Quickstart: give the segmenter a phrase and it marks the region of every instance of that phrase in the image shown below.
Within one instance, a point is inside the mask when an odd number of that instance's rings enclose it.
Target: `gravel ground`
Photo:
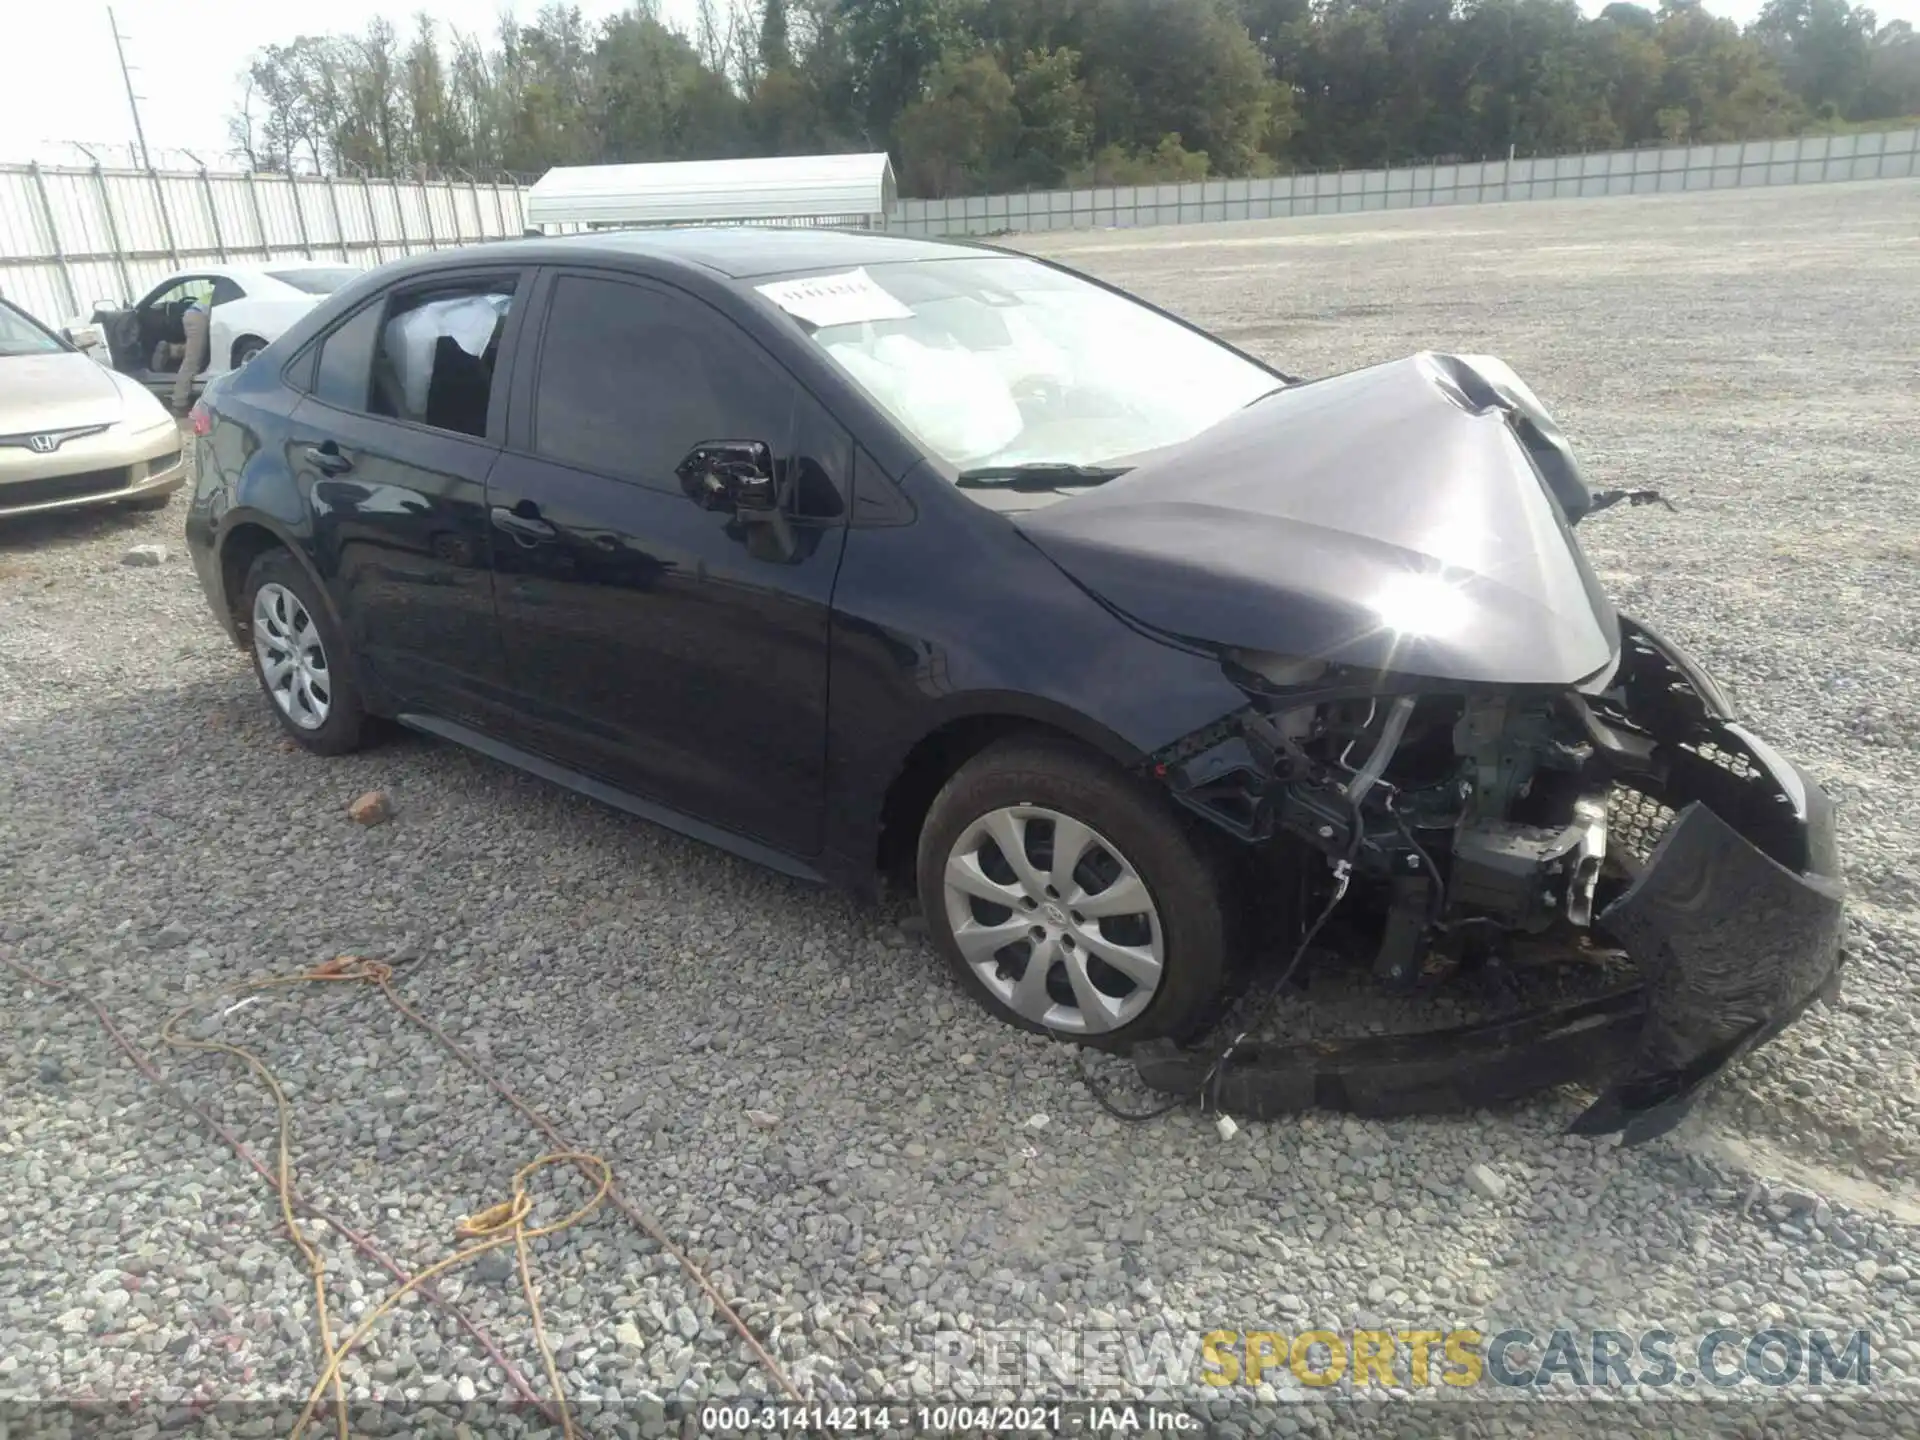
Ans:
[[[1662,487],[1680,508],[1611,511],[1582,529],[1617,598],[1697,653],[1840,802],[1858,933],[1848,996],[1740,1067],[1678,1135],[1633,1151],[1562,1135],[1584,1097],[1560,1091],[1496,1114],[1379,1124],[1320,1114],[1221,1135],[1195,1114],[1124,1127],[1095,1108],[1062,1050],[977,1015],[900,916],[810,890],[439,743],[404,737],[349,760],[315,760],[278,739],[247,669],[207,617],[178,540],[182,510],[45,519],[0,530],[0,953],[95,994],[149,1051],[167,1015],[221,987],[355,950],[397,962],[399,988],[619,1175],[817,1398],[950,1399],[967,1392],[933,1360],[937,1332],[1462,1327],[1872,1330],[1875,1405],[1686,1406],[1676,1432],[1911,1434],[1920,1272],[1911,1271],[1920,1043],[1920,525],[1916,525],[1920,185],[1889,183],[1046,237],[1045,250],[1147,294],[1296,371],[1321,374],[1428,347],[1499,353],[1552,405],[1598,484]],[[310,1284],[259,1178],[120,1056],[89,1009],[0,973],[13,1042],[0,1057],[0,1401],[141,1400],[128,1423],[267,1434],[316,1377]],[[306,987],[207,1022],[203,1033],[260,1050],[297,1109],[294,1161],[305,1192],[413,1269],[447,1254],[453,1220],[503,1197],[542,1137],[368,988]],[[661,1402],[767,1393],[767,1380],[667,1256],[609,1211],[536,1248],[541,1300],[571,1396],[597,1431],[692,1433]],[[442,1403],[481,1434],[519,1424],[484,1408],[505,1374],[452,1319],[409,1302],[348,1367],[353,1393]],[[1235,1410],[1184,1372],[1179,1393],[1214,1399],[1213,1433],[1603,1433],[1620,1422],[1570,1406],[1304,1404]],[[272,1104],[231,1062],[159,1052],[179,1087],[270,1156]],[[510,1265],[499,1255],[444,1288],[526,1375],[541,1375]],[[392,1281],[317,1223],[339,1312],[363,1315]],[[361,829],[344,812],[367,789],[390,792],[393,821]],[[148,541],[171,551],[157,568],[122,567],[123,552]],[[542,1178],[543,1215],[582,1192]],[[1283,1375],[1280,1398],[1322,1397]]]

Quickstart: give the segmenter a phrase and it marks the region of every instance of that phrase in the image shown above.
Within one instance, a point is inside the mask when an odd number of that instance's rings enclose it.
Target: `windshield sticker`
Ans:
[[[873,280],[863,267],[844,273],[780,281],[758,286],[757,290],[794,317],[818,327],[912,318],[913,312]]]

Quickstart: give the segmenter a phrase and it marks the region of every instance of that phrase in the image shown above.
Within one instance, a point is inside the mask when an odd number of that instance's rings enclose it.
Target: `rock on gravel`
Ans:
[[[381,825],[392,817],[393,809],[390,797],[384,791],[369,791],[357,797],[348,807],[348,815],[355,823],[365,826]]]
[[[158,544],[139,544],[128,549],[122,554],[120,562],[123,566],[138,568],[149,568],[163,565],[168,558],[169,553],[166,547]]]
[[[1507,1193],[1507,1183],[1499,1174],[1483,1163],[1476,1163],[1468,1169],[1466,1178],[1469,1188],[1477,1195],[1489,1201],[1498,1202],[1504,1199]]]

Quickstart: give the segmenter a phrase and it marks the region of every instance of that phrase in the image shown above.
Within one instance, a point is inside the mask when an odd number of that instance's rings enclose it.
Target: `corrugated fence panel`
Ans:
[[[304,248],[314,251],[316,259],[339,258],[340,234],[334,211],[331,185],[327,181],[299,179],[292,186],[300,210]]]
[[[0,255],[30,257],[53,255],[57,249],[47,227],[45,213],[38,200],[35,176],[29,172],[0,173]],[[79,306],[57,263],[47,264],[24,264],[0,277],[0,285],[9,299],[40,318],[64,317]]]
[[[1886,146],[1881,158],[1880,178],[1911,177],[1920,174],[1920,131],[1886,136]]]
[[[396,184],[392,188],[399,214],[399,237],[410,254],[416,246],[430,246],[434,235],[431,223],[429,209],[420,191],[411,187],[403,189]]]
[[[373,265],[424,250],[519,235],[524,227],[524,193],[516,186],[464,180],[419,182],[361,178],[134,171],[0,164],[0,291],[44,318],[62,321],[102,300],[132,300],[173,271],[199,264],[313,260]],[[1287,176],[898,201],[887,222],[894,232],[931,235],[1139,226],[1341,213],[1428,206],[1912,177],[1920,172],[1920,131],[1909,130]]]
[[[263,247],[274,253],[290,248],[303,255],[307,247],[303,234],[304,217],[294,186],[286,178],[260,176],[255,179],[254,186],[263,222]]]
[[[433,185],[425,187],[423,192],[427,213],[428,237],[434,246],[455,242],[459,232],[450,192],[444,186]]]
[[[110,222],[98,176],[88,172],[42,172],[52,214],[59,227],[63,246],[69,254],[117,255],[122,248],[119,234]]]
[[[154,177],[153,184],[157,203],[164,213],[176,253],[191,254],[216,250],[217,243],[209,215],[204,189],[196,177],[166,175]]]
[[[387,184],[364,181],[362,185],[363,196],[372,218],[372,230],[380,242],[373,258],[382,263],[412,253],[405,241],[400,212],[400,202],[397,190]]]
[[[220,176],[209,179],[213,207],[228,254],[244,254],[259,247],[262,242],[258,215],[254,207],[251,190],[245,177]]]
[[[471,241],[479,241],[488,238],[489,233],[483,222],[477,193],[471,184],[452,188],[457,234]]]
[[[1167,224],[1555,198],[1592,198],[1766,185],[1908,177],[1920,173],[1920,130],[1702,145],[1233,180],[898,202],[888,226],[898,232],[928,235],[978,233],[983,215],[994,229],[1032,230]]]
[[[365,186],[356,182],[342,182],[335,190],[334,199],[338,209],[344,243],[357,255],[365,255],[365,247],[378,243],[369,192]]]

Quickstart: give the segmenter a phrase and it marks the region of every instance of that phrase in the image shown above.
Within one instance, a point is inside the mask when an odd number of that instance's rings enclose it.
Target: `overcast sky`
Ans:
[[[304,33],[357,30],[379,14],[410,30],[406,15],[419,8],[462,30],[492,33],[504,9],[531,16],[539,0],[429,0],[417,5],[404,0],[326,0],[322,5],[284,0],[115,0],[114,12],[126,42],[148,144],[154,150],[193,151],[212,168],[229,164],[225,122],[238,96],[237,77],[253,51]],[[6,82],[0,86],[0,160],[79,160],[59,142],[131,143],[132,128],[105,5],[96,0],[8,0]],[[1870,7],[1884,20],[1903,18],[1920,25],[1920,0],[1879,0]],[[1709,10],[1748,23],[1765,0],[1707,0]],[[662,0],[667,19],[689,26],[697,0]],[[591,20],[627,8],[623,0],[576,0]],[[155,164],[183,163],[179,156],[154,154]],[[1602,9],[1607,0],[1581,0],[1590,14]]]

